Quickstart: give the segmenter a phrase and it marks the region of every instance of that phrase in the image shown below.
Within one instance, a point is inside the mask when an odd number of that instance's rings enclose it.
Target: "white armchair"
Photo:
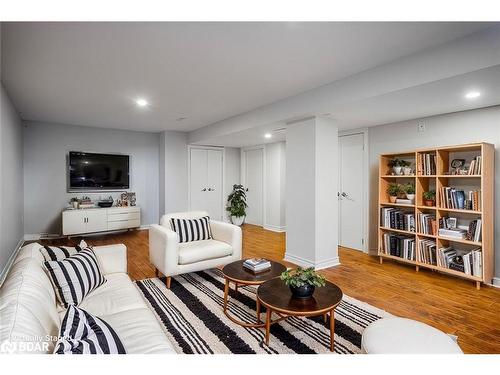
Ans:
[[[209,220],[213,239],[180,243],[178,234],[171,229],[170,218],[196,219],[209,214],[203,211],[173,213],[163,216],[160,221],[160,225],[152,225],[149,230],[149,247],[150,261],[155,267],[157,276],[159,271],[167,277],[166,282],[167,288],[170,288],[171,277],[176,275],[204,270],[227,264],[241,259],[242,253],[242,233],[240,227],[224,222]]]

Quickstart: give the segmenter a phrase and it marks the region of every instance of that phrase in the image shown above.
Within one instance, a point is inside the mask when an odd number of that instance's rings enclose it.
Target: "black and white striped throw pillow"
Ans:
[[[88,247],[89,247],[86,242],[82,240],[79,244],[74,247],[64,246],[48,246],[46,245],[39,249],[46,261],[58,261],[69,257],[79,252]]]
[[[74,306],[70,305],[66,312],[65,316],[60,327],[59,338],[54,351],[55,354],[125,354],[126,352],[122,343],[118,336],[111,326],[103,320],[93,316],[84,310]]]
[[[212,239],[210,224],[210,216],[206,216],[196,219],[185,219],[171,218],[171,226],[174,231],[179,235],[179,243],[187,242]]]
[[[102,274],[95,254],[92,249],[87,248],[65,259],[58,261],[48,261],[44,262],[46,268],[56,291],[60,303],[65,307],[72,305],[78,305],[84,298],[89,293],[106,282],[106,280]]]

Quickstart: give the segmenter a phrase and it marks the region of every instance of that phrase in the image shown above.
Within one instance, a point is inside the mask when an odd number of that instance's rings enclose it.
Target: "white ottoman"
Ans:
[[[399,318],[384,318],[370,324],[364,331],[362,337],[361,349],[364,353],[373,354],[464,354],[459,346],[451,337],[439,330],[426,324],[411,319]]]

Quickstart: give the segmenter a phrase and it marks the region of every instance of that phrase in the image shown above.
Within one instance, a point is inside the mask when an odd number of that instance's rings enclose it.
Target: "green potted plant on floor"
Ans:
[[[227,200],[227,204],[226,211],[228,211],[231,219],[231,222],[235,225],[241,226],[243,224],[246,214],[246,209],[248,206],[246,202],[246,192],[242,185],[236,184],[233,187],[233,191],[229,195]]]
[[[427,206],[435,206],[435,201],[436,193],[434,190],[430,190],[423,193],[424,203]]]
[[[313,267],[308,268],[304,269],[300,267],[296,268],[298,269],[284,271],[280,276],[280,277],[290,289],[294,298],[308,298],[312,296],[316,287],[322,287],[326,285],[326,281],[325,277],[315,272]]]
[[[389,184],[386,191],[388,193],[390,202],[393,203],[395,203],[398,196],[402,191],[401,186],[397,183],[389,183]]]

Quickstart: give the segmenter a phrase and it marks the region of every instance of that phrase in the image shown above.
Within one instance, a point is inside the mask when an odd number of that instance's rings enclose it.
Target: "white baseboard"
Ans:
[[[286,232],[286,226],[277,226],[265,224],[263,227],[263,229],[275,232],[280,232],[278,233]]]
[[[147,225],[142,225],[138,228],[136,229],[139,230],[149,230],[151,225],[149,224]]]
[[[13,263],[23,245],[25,241],[23,237],[22,239],[20,239],[14,251],[9,258],[6,265],[0,274],[0,285],[1,287],[3,283],[8,274]]]
[[[24,241],[36,241],[40,239],[41,239],[41,234],[24,234]]]
[[[302,267],[314,267],[315,270],[319,270],[324,269],[331,267],[340,265],[339,257],[328,259],[317,263],[307,259],[286,253],[285,252],[284,260],[295,264]]]
[[[498,277],[494,277],[492,281],[492,284],[491,285],[495,287],[500,288],[500,278]]]

